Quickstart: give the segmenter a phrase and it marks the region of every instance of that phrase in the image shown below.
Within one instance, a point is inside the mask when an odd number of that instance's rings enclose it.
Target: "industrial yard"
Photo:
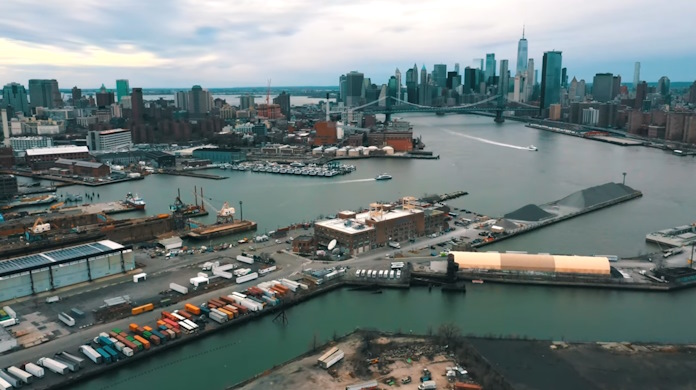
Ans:
[[[482,389],[473,379],[474,375],[467,370],[466,362],[458,362],[449,355],[448,348],[434,337],[395,336],[366,331],[359,331],[305,355],[233,388],[240,390],[259,390],[272,388],[282,390],[288,390],[301,388],[310,389],[336,390],[351,389],[351,390],[396,388],[415,389],[424,382],[434,383],[437,389]],[[328,364],[321,358],[335,350],[341,359]],[[459,387],[454,386],[458,381]]]

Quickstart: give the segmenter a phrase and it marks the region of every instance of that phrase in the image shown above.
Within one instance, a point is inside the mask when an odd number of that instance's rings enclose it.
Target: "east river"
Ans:
[[[147,202],[147,215],[167,212],[179,187],[186,202],[193,202],[193,186],[204,187],[204,193],[216,208],[226,201],[237,208],[242,200],[244,217],[257,221],[261,232],[349,209],[361,207],[378,200],[394,200],[402,196],[465,190],[471,194],[447,203],[451,205],[496,217],[530,203],[537,204],[555,200],[587,187],[620,180],[626,171],[626,184],[645,193],[641,198],[573,219],[485,248],[489,250],[518,250],[564,254],[597,254],[629,256],[656,250],[643,242],[646,233],[695,221],[696,161],[690,157],[680,158],[662,151],[640,147],[623,147],[527,128],[521,123],[509,121],[497,126],[491,118],[471,116],[404,115],[430,150],[441,156],[439,160],[374,159],[344,162],[358,166],[351,175],[325,179],[218,170],[209,172],[231,177],[220,181],[152,174],[144,180],[90,189],[68,187],[62,192],[99,192],[101,201],[122,199],[127,192],[138,192]],[[654,293],[494,285],[471,286],[465,296],[447,296],[424,289],[385,292],[378,296],[346,290],[335,291],[288,310],[289,326],[282,327],[267,318],[217,334],[101,376],[72,388],[76,389],[189,388],[214,389],[229,386],[306,351],[315,333],[322,341],[359,327],[422,332],[446,322],[454,322],[466,333],[478,335],[516,335],[549,339],[687,342],[696,341],[691,325],[696,323],[696,311],[692,307],[696,292]],[[395,179],[379,183],[371,179],[386,171]],[[521,150],[528,145],[537,145],[539,152]],[[210,216],[202,220],[210,222],[215,218]]]

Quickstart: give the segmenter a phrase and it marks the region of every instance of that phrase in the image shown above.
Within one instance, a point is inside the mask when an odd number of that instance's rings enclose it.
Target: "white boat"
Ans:
[[[527,148],[528,150],[533,151],[538,151],[538,148],[537,147],[533,145],[529,145]]]
[[[384,180],[388,180],[392,179],[392,176],[386,173],[384,173],[379,175],[374,179],[380,181]]]

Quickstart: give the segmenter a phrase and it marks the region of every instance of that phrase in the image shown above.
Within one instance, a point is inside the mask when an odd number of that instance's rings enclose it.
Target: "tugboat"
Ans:
[[[132,193],[128,192],[126,196],[125,203],[130,206],[136,209],[137,210],[144,210],[146,205],[145,201],[136,194],[135,197]]]
[[[384,174],[379,175],[374,179],[378,181],[388,180],[392,179],[392,176],[386,173],[382,173]]]

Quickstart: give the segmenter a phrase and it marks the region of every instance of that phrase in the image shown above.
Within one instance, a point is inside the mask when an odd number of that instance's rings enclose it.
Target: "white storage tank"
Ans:
[[[312,152],[313,155],[321,155],[323,152],[323,147],[321,146],[318,147],[313,149]]]
[[[334,147],[329,147],[324,150],[324,154],[329,155],[335,155],[337,152],[338,148]]]
[[[348,156],[355,157],[359,156],[360,154],[360,150],[356,148],[353,148],[348,150]]]
[[[385,154],[389,155],[393,155],[394,153],[394,148],[390,146],[386,146],[381,149],[385,152]]]
[[[336,150],[336,156],[346,156],[347,154],[347,149],[344,147],[341,148]]]

